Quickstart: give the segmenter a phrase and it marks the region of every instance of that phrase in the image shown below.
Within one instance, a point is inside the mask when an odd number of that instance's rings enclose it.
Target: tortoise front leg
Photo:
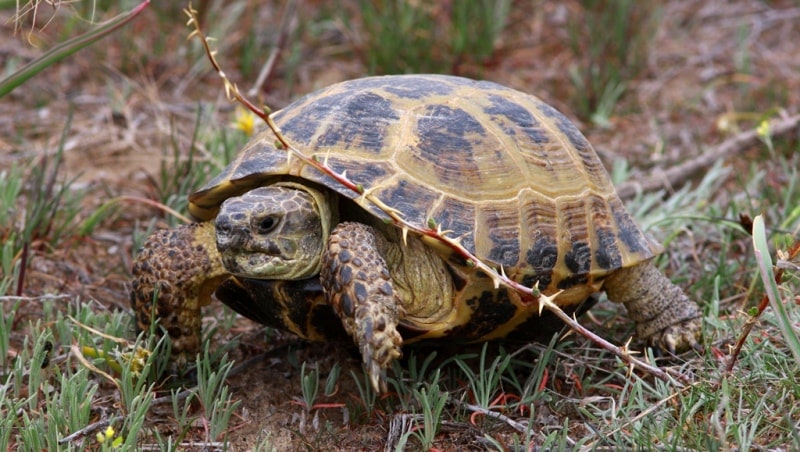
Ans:
[[[215,243],[213,222],[191,224],[170,229],[157,230],[147,239],[134,262],[132,270],[133,277],[130,298],[136,317],[138,331],[147,331],[153,320],[157,320],[158,327],[171,336],[173,363],[177,370],[194,361],[196,353],[200,351],[201,329],[201,306],[209,304],[211,295],[218,284],[229,276],[222,266]]]
[[[396,299],[389,267],[379,250],[378,241],[385,240],[371,227],[358,223],[346,222],[340,224],[331,232],[327,249],[322,258],[321,282],[327,298],[342,321],[344,327],[358,345],[372,384],[376,391],[386,392],[385,374],[392,361],[400,357],[402,339],[396,328],[404,312]]]

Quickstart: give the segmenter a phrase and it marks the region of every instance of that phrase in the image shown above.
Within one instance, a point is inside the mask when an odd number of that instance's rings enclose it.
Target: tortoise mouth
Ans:
[[[292,271],[296,266],[298,262],[294,259],[287,259],[283,256],[279,254],[272,254],[261,252],[244,253],[240,252],[238,254],[230,256],[223,256],[223,264],[228,272],[236,276],[259,279],[285,279]]]

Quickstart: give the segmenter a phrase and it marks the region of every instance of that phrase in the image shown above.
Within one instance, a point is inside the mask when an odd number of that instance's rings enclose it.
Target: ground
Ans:
[[[82,192],[75,222],[79,224],[110,202],[114,209],[88,235],[72,234],[53,247],[45,240],[31,242],[28,271],[20,294],[27,300],[15,315],[20,325],[11,336],[12,343],[21,348],[28,320],[41,318],[39,296],[59,293],[99,311],[130,312],[127,291],[136,236],[149,226],[165,227],[178,221],[145,201],[166,202],[169,194],[182,198],[213,175],[219,160],[208,142],[225,130],[233,143],[243,143],[242,133],[230,127],[236,112],[194,41],[186,42],[185,18],[177,6],[151,5],[142,16],[104,40],[52,66],[0,100],[0,172],[16,165],[53,165],[60,139],[64,142],[59,181],[72,181],[71,189]],[[592,46],[607,29],[589,22],[603,7],[583,8],[596,2],[512,1],[507,22],[488,56],[458,59],[442,71],[491,80],[538,96],[574,119],[610,169],[626,160],[632,182],[656,181],[665,170],[703,154],[767,119],[793,116],[800,101],[800,6],[792,1],[750,2],[701,1],[653,2],[654,7],[640,7],[634,22],[647,28],[630,34],[622,57],[614,47],[627,40],[607,41],[604,50]],[[244,366],[227,380],[234,399],[241,401],[228,435],[232,450],[250,450],[268,433],[275,448],[364,450],[384,446],[393,413],[380,410],[355,422],[360,394],[351,379],[342,378],[337,394],[320,401],[335,405],[303,415],[300,368],[287,358],[287,346],[298,362],[315,362],[323,376],[338,362],[344,375],[361,370],[353,352],[335,344],[305,344],[279,332],[267,343],[261,326],[237,317],[213,339],[220,345],[241,334],[230,356],[239,363],[264,353],[266,357]],[[356,1],[341,2],[348,14],[339,15],[322,1],[306,1],[298,8],[279,59],[267,82],[253,97],[276,109],[320,86],[368,74],[370,68],[368,27]],[[215,38],[227,76],[248,89],[281,33],[281,2],[234,2],[238,9],[205,4],[200,5],[206,29]],[[35,22],[28,14],[15,31],[11,10],[0,11],[0,65],[7,73],[73,35],[62,25],[77,13],[66,7],[56,11],[42,7]],[[664,266],[669,275],[681,274],[680,285],[688,287],[700,280],[719,249],[711,236],[695,234],[693,224],[672,222],[653,232],[663,238],[675,235]],[[764,158],[764,148],[757,139],[721,159],[731,170],[709,202],[722,206],[739,196],[754,162]],[[485,448],[471,429],[455,421],[443,425],[437,448]],[[720,295],[731,311],[758,298],[745,293],[750,280],[745,272],[729,275]],[[601,91],[614,83],[591,87],[609,65],[623,67],[624,93],[603,104]],[[757,169],[769,173],[764,185],[775,190],[792,182],[792,171],[780,171],[766,159]],[[207,165],[191,186],[182,186],[179,177],[195,144],[193,158]],[[675,185],[662,186],[665,200],[685,183],[697,183],[710,167],[698,167]],[[171,411],[150,413],[151,422],[168,433]],[[207,326],[229,315],[218,305],[207,311]],[[454,2],[443,2],[431,16],[440,22]],[[508,440],[515,430],[502,425],[491,431]],[[540,415],[556,416],[545,424],[562,425],[564,411]],[[615,335],[607,316],[595,329]],[[754,192],[749,217],[763,211]],[[315,412],[327,426],[311,427]],[[634,39],[648,40],[639,51]],[[120,11],[109,10],[103,20]]]

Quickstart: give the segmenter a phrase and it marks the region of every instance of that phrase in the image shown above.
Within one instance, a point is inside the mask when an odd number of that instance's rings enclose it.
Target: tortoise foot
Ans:
[[[386,369],[390,367],[392,362],[402,356],[401,346],[402,342],[402,337],[396,329],[396,324],[383,312],[374,305],[361,306],[355,317],[356,330],[354,337],[359,346],[360,351],[372,385],[375,390],[381,392],[386,392]]]
[[[672,325],[649,337],[648,342],[662,351],[674,354],[692,349],[697,350],[702,349],[698,341],[701,335],[702,323],[702,318],[692,318]]]

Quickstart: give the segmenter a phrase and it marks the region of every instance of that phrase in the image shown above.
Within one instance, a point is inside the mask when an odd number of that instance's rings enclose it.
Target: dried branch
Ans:
[[[657,170],[648,178],[641,181],[631,181],[618,185],[617,190],[620,197],[624,199],[633,197],[637,192],[651,192],[666,187],[670,188],[682,185],[700,171],[711,166],[716,162],[722,159],[730,158],[746,150],[758,142],[760,135],[758,129],[752,129],[738,134],[728,139],[717,146],[711,148],[706,152],[683,163],[665,170]],[[780,136],[795,131],[800,132],[800,115],[771,120],[768,125],[771,136]]]

